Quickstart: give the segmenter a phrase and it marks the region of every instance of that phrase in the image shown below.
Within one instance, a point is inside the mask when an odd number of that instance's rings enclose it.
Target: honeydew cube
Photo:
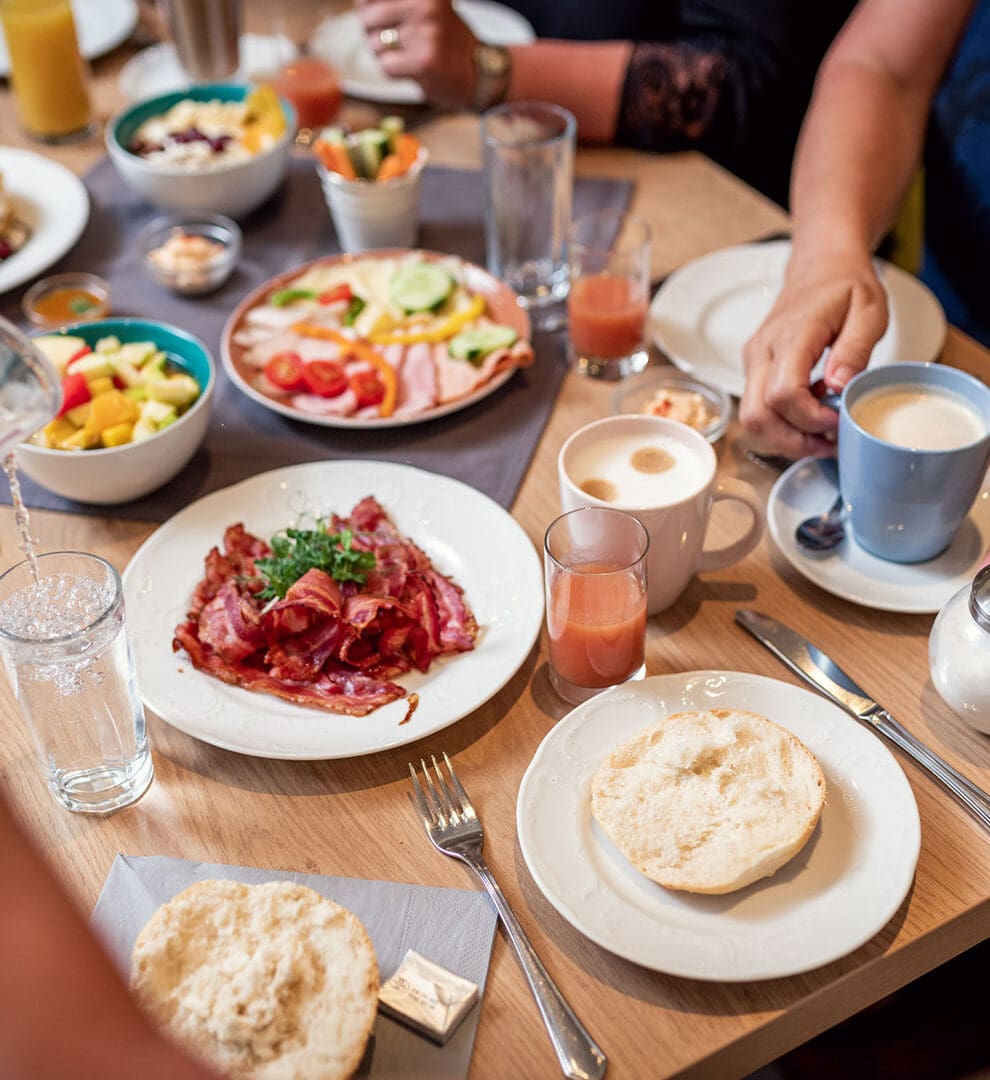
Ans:
[[[153,371],[163,372],[169,356],[163,351],[154,351],[146,358],[141,366],[144,374],[146,378],[151,377]]]
[[[183,407],[193,402],[199,396],[200,390],[198,382],[191,376],[184,374],[178,374],[165,379],[157,379],[149,380],[146,384],[149,399],[167,403],[179,407]]]
[[[107,375],[86,380],[92,397],[94,398],[102,394],[110,392],[115,389],[112,378]]]
[[[91,432],[84,428],[80,428],[71,436],[59,442],[57,445],[59,449],[71,450],[85,450],[92,449],[98,446],[100,441],[100,436],[98,432]]]
[[[141,420],[153,426],[156,431],[164,422],[177,417],[176,407],[165,402],[154,400],[147,400],[141,408]]]
[[[89,416],[91,409],[91,402],[86,402],[67,411],[64,415],[74,428],[83,427]],[[71,432],[66,433],[71,435]]]
[[[153,424],[142,418],[134,425],[132,431],[132,438],[135,442],[144,440],[158,433],[158,428]]]
[[[81,357],[70,364],[67,369],[68,374],[82,374],[88,381],[96,378],[113,375],[114,369],[112,362],[107,355],[94,352]]]
[[[114,335],[110,335],[98,340],[94,348],[95,352],[103,354],[116,353],[122,346],[120,340]]]
[[[101,432],[101,441],[103,446],[108,448],[126,444],[132,441],[133,436],[134,424],[129,422],[124,422],[105,429]]]
[[[162,431],[176,422],[178,418],[178,414],[175,414],[161,421],[158,426],[158,430]]]
[[[140,385],[124,387],[123,392],[126,397],[139,403],[147,402],[148,398],[146,387],[142,384]]]
[[[61,375],[65,374],[69,360],[82,349],[86,348],[87,344],[83,338],[70,335],[51,334],[34,338],[33,342]]]
[[[157,351],[155,344],[149,341],[131,342],[122,345],[119,352],[120,359],[139,368],[154,356]]]
[[[135,387],[142,384],[144,378],[140,371],[131,363],[124,359],[121,359],[119,355],[115,355],[111,360],[114,372],[126,387]]]

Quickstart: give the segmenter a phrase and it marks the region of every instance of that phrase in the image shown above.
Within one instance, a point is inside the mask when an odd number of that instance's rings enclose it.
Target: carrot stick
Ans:
[[[347,179],[357,179],[356,172],[345,148],[341,145],[333,144],[323,140],[317,140],[313,145],[313,149],[325,167]]]

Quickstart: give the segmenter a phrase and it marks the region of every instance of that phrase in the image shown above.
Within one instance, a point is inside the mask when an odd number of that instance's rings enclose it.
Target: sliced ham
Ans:
[[[291,400],[293,405],[301,411],[312,415],[329,416],[352,416],[357,409],[357,399],[353,391],[349,388],[339,395],[329,398],[311,394],[299,393],[292,395]]]
[[[428,343],[416,343],[408,346],[398,346],[405,349],[405,355],[399,371],[397,405],[395,411],[396,416],[405,416],[416,415],[434,406],[438,400],[438,390],[437,375],[433,359],[433,347]]]

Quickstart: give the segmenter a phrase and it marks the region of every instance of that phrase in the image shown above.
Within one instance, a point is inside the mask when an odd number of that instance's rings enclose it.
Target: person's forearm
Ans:
[[[831,49],[818,76],[814,96],[801,133],[792,177],[791,196],[796,254],[814,257],[822,253],[860,254],[872,252],[894,220],[920,157],[932,98],[973,5],[973,0],[863,0]]]
[[[627,42],[585,42],[542,40],[529,45],[510,48],[513,66],[508,98],[514,100],[550,100],[568,109],[576,116],[579,137],[584,141],[609,142],[615,137],[624,79],[632,45]]]

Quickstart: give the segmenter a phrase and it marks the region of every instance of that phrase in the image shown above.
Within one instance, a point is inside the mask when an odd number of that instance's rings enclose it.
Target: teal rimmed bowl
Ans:
[[[148,439],[115,447],[76,451],[45,448],[22,442],[15,451],[21,471],[54,494],[80,502],[101,505],[117,504],[140,498],[165,484],[186,465],[205,438],[216,381],[215,363],[209,351],[199,339],[178,328],[150,320],[131,318],[117,318],[69,324],[49,333],[81,338],[92,348],[100,338],[115,335],[122,343],[151,341],[194,377],[202,389],[199,398],[173,423]]]
[[[129,150],[136,132],[147,120],[163,114],[182,100],[236,102],[243,101],[254,87],[245,83],[206,83],[148,98],[128,106],[111,118],[105,129],[105,141],[111,161],[124,182],[155,205],[171,211],[208,211],[236,218],[245,215],[272,195],[284,178],[296,128],[296,114],[291,104],[283,98],[279,99],[286,121],[286,129],[273,146],[246,159],[220,161],[203,169],[187,165],[153,163]]]

